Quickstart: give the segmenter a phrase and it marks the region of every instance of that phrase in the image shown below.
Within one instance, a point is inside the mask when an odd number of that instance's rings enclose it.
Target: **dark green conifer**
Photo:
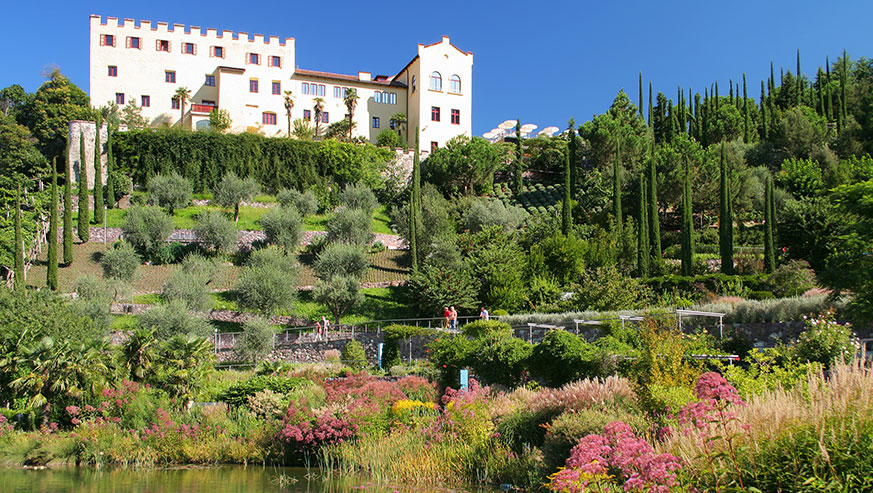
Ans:
[[[95,224],[102,224],[104,220],[103,182],[102,177],[102,147],[100,139],[101,130],[103,123],[100,114],[98,113],[96,124],[94,159],[94,174],[93,187],[94,207],[93,220]]]
[[[720,178],[719,242],[722,272],[726,274],[732,274],[733,268],[733,221],[731,207],[731,200],[730,185],[726,161],[725,160],[725,146],[722,142],[720,157]]]
[[[48,262],[46,283],[49,288],[56,291],[58,288],[58,240],[57,236],[58,224],[58,196],[57,183],[56,160],[54,157],[52,161],[51,178],[51,192],[49,229],[47,233],[48,248],[47,261]]]
[[[575,121],[572,117],[568,123],[568,135],[569,139],[568,146],[568,155],[570,162],[570,171],[569,175],[570,179],[570,197],[575,200],[578,181],[577,176],[578,171],[577,154],[577,145],[578,145]]]
[[[87,184],[87,177],[85,153],[84,134],[80,132],[80,149],[79,172],[78,197],[78,204],[79,208],[78,212],[77,231],[80,241],[85,242],[89,241],[90,237],[89,222],[90,222],[89,203],[89,194]]]
[[[768,176],[765,187],[764,236],[764,268],[767,273],[771,273],[775,271],[776,264],[775,259],[774,224],[775,220],[774,193],[774,189],[772,176]]]
[[[840,105],[841,119],[844,126],[848,117],[847,108],[847,87],[849,82],[848,77],[848,72],[849,68],[848,63],[848,58],[846,50],[844,48],[843,53],[840,75]]]
[[[644,173],[640,173],[639,178],[639,210],[638,253],[638,271],[640,276],[644,278],[649,277],[650,273],[650,263],[651,257],[650,248],[650,242],[648,230],[648,222],[647,213],[648,205],[646,196],[647,194],[647,185]]]
[[[640,118],[645,121],[645,116],[643,113],[644,102],[643,95],[643,81],[642,74],[640,71],[639,76],[639,109],[638,107]]]
[[[522,192],[523,182],[523,157],[520,119],[517,119],[516,128],[516,136],[513,184],[513,190],[515,194],[519,194]]]
[[[733,84],[732,79],[730,79],[729,84],[729,101],[732,106],[734,103]]]
[[[569,148],[564,160],[564,190],[562,208],[562,234],[565,236],[569,235],[572,221],[572,215],[571,210],[572,206],[571,199],[571,154]],[[575,132],[574,128],[575,123],[571,119],[569,123],[568,137],[574,149],[575,147]]]
[[[619,140],[616,140],[616,146],[615,157],[613,163],[613,218],[618,231],[622,230],[622,209],[621,186],[622,178],[621,149],[621,144]]]
[[[684,276],[692,276],[693,253],[694,249],[693,240],[693,223],[692,200],[690,174],[687,163],[685,163],[685,175],[683,188],[681,238],[681,274]]]
[[[649,88],[648,109],[648,125],[652,125],[653,112],[652,91],[652,84],[650,80],[649,84]]]
[[[657,198],[657,188],[658,180],[655,160],[654,141],[651,141],[649,148],[648,171],[648,191],[646,195],[649,209],[647,215],[649,222],[649,231],[652,256],[656,264],[660,264],[662,257],[659,220],[659,210]]]
[[[69,266],[73,261],[73,240],[72,199],[72,179],[71,164],[68,157],[64,160],[64,201],[63,224],[63,263]],[[68,142],[65,156],[69,156],[69,142]]]
[[[411,261],[413,273],[418,271],[418,258],[417,239],[420,216],[420,182],[419,131],[416,127],[415,152],[414,150],[412,185],[409,212],[409,238]]]
[[[20,185],[16,192],[14,223],[14,266],[14,290],[24,290],[26,286],[24,250],[22,228],[21,198],[20,197]]]
[[[748,106],[746,76],[744,72],[743,77],[743,102],[744,124],[744,142],[748,144],[751,140],[750,133],[750,118]]]
[[[826,113],[826,117],[828,122],[832,122],[834,118],[833,117],[833,100],[832,95],[830,89],[830,76],[831,78],[830,70],[829,59],[830,58],[826,57],[826,72],[825,87],[827,108]]]
[[[801,106],[802,102],[803,84],[802,85],[801,69],[800,56],[799,49],[797,49],[796,76],[797,77],[796,84],[796,95],[795,100],[796,106]]]
[[[761,116],[762,140],[768,140],[769,136],[768,124],[767,117],[766,100],[764,82],[762,79],[761,84],[760,106]]]
[[[107,149],[107,169],[106,202],[107,209],[113,209],[115,206],[115,183],[113,175],[114,167],[111,138],[112,132],[111,126],[108,126],[107,141],[106,145]]]

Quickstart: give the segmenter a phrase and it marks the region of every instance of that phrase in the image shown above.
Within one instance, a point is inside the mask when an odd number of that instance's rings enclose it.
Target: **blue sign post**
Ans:
[[[379,343],[377,349],[377,356],[378,366],[381,370],[382,368],[382,363],[383,351],[384,343]]]
[[[460,370],[460,388],[463,389],[467,389],[469,386],[469,372],[467,369],[464,369]]]

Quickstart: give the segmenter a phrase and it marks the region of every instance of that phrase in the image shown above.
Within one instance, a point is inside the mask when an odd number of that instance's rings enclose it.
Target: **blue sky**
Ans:
[[[845,48],[852,58],[873,56],[873,2],[868,0],[824,2],[803,0],[711,2],[707,1],[558,2],[412,1],[346,2],[342,1],[270,2],[171,2],[156,0],[147,2],[12,2],[4,7],[0,43],[0,88],[17,82],[32,92],[42,83],[41,73],[48,64],[55,64],[79,86],[88,90],[88,16],[92,13],[296,38],[298,67],[353,74],[359,70],[394,75],[415,55],[417,43],[431,43],[448,34],[457,47],[474,53],[473,131],[479,135],[506,119],[520,118],[544,128],[549,125],[564,126],[570,116],[580,123],[605,110],[622,87],[637,101],[638,72],[671,98],[679,85],[701,91],[717,79],[725,94],[729,79],[740,80],[746,71],[752,96],[759,94],[760,80],[768,76],[770,60],[794,72],[796,48],[801,50],[803,72],[812,76],[828,54],[833,61]]]

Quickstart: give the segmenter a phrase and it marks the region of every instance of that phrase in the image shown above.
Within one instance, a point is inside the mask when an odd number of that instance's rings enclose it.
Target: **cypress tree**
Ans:
[[[672,142],[674,137],[678,132],[678,121],[676,113],[676,108],[673,103],[672,98],[669,101],[669,113],[667,121],[667,142]]]
[[[98,113],[96,124],[94,159],[94,176],[93,187],[94,207],[93,220],[95,224],[101,224],[104,220],[104,211],[102,169],[102,146],[100,140],[100,136],[102,125],[102,119]]]
[[[575,131],[573,127],[575,124],[571,118],[569,125],[568,136],[570,140],[567,153],[564,160],[564,194],[562,206],[562,234],[565,236],[569,235],[572,220],[571,207],[571,153],[570,149],[575,150]]]
[[[732,274],[733,268],[733,240],[732,236],[733,224],[733,220],[731,212],[731,203],[730,186],[725,158],[725,147],[723,142],[721,146],[720,163],[720,192],[719,233],[719,247],[721,259],[721,269],[724,274]]]
[[[762,79],[761,84],[761,88],[760,105],[762,125],[762,130],[763,140],[768,140],[769,136],[766,105],[766,98],[765,93],[764,82]]]
[[[744,142],[749,143],[751,139],[750,134],[750,124],[748,104],[747,95],[746,76],[744,72],[743,77],[743,102],[744,124]]]
[[[719,110],[719,103],[720,105],[719,96],[718,83],[716,80],[715,85],[715,111],[716,115],[718,114]]]
[[[648,125],[652,125],[653,112],[652,91],[652,84],[650,80],[649,84],[649,88],[648,109]]]
[[[700,108],[702,121],[701,130],[701,134],[700,138],[701,144],[705,146],[708,145],[709,137],[709,122],[708,101],[709,99],[706,87],[702,103]]]
[[[848,116],[847,109],[847,97],[848,75],[848,66],[846,50],[844,48],[842,60],[840,79],[840,105],[841,119],[844,126]]]
[[[830,90],[830,70],[829,59],[830,58],[826,57],[826,84],[825,88],[826,94],[827,110],[826,117],[828,122],[833,122],[833,101],[832,96]]]
[[[570,193],[571,199],[575,199],[578,181],[578,165],[576,161],[577,155],[577,145],[578,145],[575,120],[571,118],[568,123],[569,128],[568,135],[570,139],[568,145],[568,151],[570,162]]]
[[[692,276],[693,246],[693,224],[692,201],[690,175],[687,162],[685,164],[685,174],[683,192],[682,210],[681,253],[681,274],[684,276]]]
[[[685,132],[685,127],[686,119],[685,108],[684,95],[681,87],[677,87],[677,94],[678,116],[677,114],[678,124],[677,135]]]
[[[645,116],[643,113],[643,106],[644,102],[643,95],[643,81],[642,74],[640,71],[639,76],[639,114],[641,119],[645,122]]]
[[[696,140],[701,141],[701,124],[702,112],[700,104],[700,96],[697,92],[694,97],[693,117],[694,121],[693,130],[693,135]]]
[[[729,82],[729,101],[732,106],[734,103],[733,84],[732,79],[730,79]]]
[[[521,137],[521,130],[520,119],[517,119],[516,130],[516,134],[515,157],[513,179],[514,179],[513,186],[515,194],[519,194],[522,192],[523,182],[523,163],[522,159],[523,157]]]
[[[821,116],[826,117],[826,109],[824,96],[824,92],[822,87],[824,80],[823,72],[819,66],[817,73],[817,100],[819,112],[817,113]]]
[[[692,120],[694,115],[694,101],[691,87],[689,89],[688,104],[687,114],[688,122],[688,127],[687,131],[689,136],[693,136],[692,130],[692,126],[693,122]]]
[[[796,83],[796,94],[795,100],[796,106],[801,106],[802,102],[802,98],[803,86],[801,76],[801,68],[799,48],[797,50],[796,75],[797,78]]]
[[[644,173],[640,173],[639,178],[639,220],[638,243],[638,270],[641,277],[649,277],[651,256],[650,249],[650,240],[648,230],[648,225],[647,210],[649,205],[646,197],[647,193],[647,181]]]
[[[773,232],[774,214],[773,215],[774,208],[772,205],[774,192],[772,176],[768,176],[765,187],[764,216],[764,267],[766,272],[771,273],[775,271],[775,249]]]
[[[107,209],[113,209],[115,206],[115,186],[113,174],[114,168],[111,138],[111,126],[108,126],[107,139],[106,145],[107,149],[107,166],[106,205]]]
[[[85,162],[85,156],[84,135],[80,132],[80,150],[79,173],[78,196],[78,204],[79,208],[78,212],[77,231],[80,241],[84,242],[88,242],[90,238],[89,222],[90,218],[89,207],[89,196],[87,184],[87,176]]]
[[[64,202],[63,225],[63,264],[70,265],[73,261],[73,232],[72,209],[72,191],[71,164],[66,158],[64,161]],[[69,148],[66,155],[69,156]]]
[[[47,260],[48,264],[46,285],[51,289],[56,291],[58,288],[58,241],[57,237],[58,219],[58,199],[57,182],[56,161],[53,157],[52,166],[50,214],[49,231],[47,232],[48,248]]]
[[[646,196],[648,203],[649,210],[647,215],[649,222],[649,232],[652,256],[656,263],[660,263],[662,259],[659,219],[659,211],[657,199],[657,174],[655,162],[654,145],[654,141],[651,141],[649,151],[648,176],[648,192]]]
[[[418,257],[417,240],[420,204],[420,165],[418,128],[416,128],[416,135],[413,165],[412,187],[410,200],[409,235],[410,250],[413,272],[417,272],[418,268]]]
[[[621,188],[621,173],[622,169],[621,160],[621,152],[620,141],[616,141],[616,154],[613,163],[613,217],[617,230],[621,232],[622,226],[622,211]]]
[[[20,195],[20,186],[16,193],[14,224],[14,290],[24,290],[26,285],[24,251],[22,228],[21,202]]]

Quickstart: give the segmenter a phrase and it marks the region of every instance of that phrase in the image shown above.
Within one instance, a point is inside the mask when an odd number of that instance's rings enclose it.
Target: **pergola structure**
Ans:
[[[723,320],[725,313],[690,310],[678,309],[671,314],[676,315],[678,327],[681,332],[682,328],[682,321],[683,317],[696,316],[719,318],[719,337],[723,339],[723,329],[724,327]],[[638,322],[644,320],[644,316],[634,315],[619,315],[618,317],[598,319],[574,319],[576,333],[579,334],[579,325],[601,325],[605,322],[613,320],[620,320],[623,330],[625,327],[625,322],[628,321]]]

